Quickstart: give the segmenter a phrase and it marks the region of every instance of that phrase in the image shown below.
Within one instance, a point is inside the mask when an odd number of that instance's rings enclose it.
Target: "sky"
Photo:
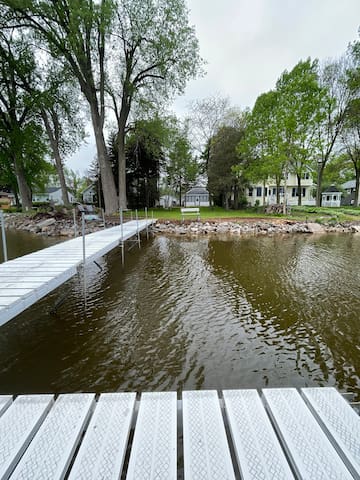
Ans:
[[[171,108],[178,116],[185,116],[189,102],[218,94],[229,98],[231,105],[243,108],[252,107],[258,96],[274,87],[277,80],[285,69],[291,70],[299,60],[309,58],[323,60],[340,56],[346,50],[348,43],[359,38],[358,31],[360,24],[360,0],[187,0],[190,24],[194,25],[199,42],[201,55],[206,61],[204,77],[190,81],[183,96],[176,98]],[[96,153],[95,143],[89,126],[90,134],[86,143],[66,163],[68,167],[83,174],[90,164]]]

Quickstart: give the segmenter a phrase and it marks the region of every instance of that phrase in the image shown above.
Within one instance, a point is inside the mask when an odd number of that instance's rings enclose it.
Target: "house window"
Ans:
[[[329,201],[330,201],[330,197],[331,196],[327,195],[326,200]]]
[[[292,189],[292,197],[298,196],[297,195],[297,189],[298,188],[294,187]]]
[[[262,195],[262,187],[256,187],[256,195],[257,197],[261,197]]]
[[[253,196],[253,187],[249,187],[248,190],[248,196]]]
[[[306,188],[303,187],[302,190],[302,197],[305,197],[306,193]]]
[[[273,188],[272,191],[272,195],[275,196],[276,194],[276,188]]]
[[[337,196],[335,194],[333,197],[334,202],[335,201],[337,200]]]
[[[292,190],[292,197],[296,197],[300,196],[298,194],[298,187],[293,187]],[[306,192],[306,188],[304,187],[302,187],[301,192],[302,197],[305,197]]]
[[[267,187],[265,187],[264,196],[266,197],[268,195],[268,191]]]
[[[307,180],[310,179],[310,174],[309,172],[305,172],[302,176],[302,180],[303,179]]]

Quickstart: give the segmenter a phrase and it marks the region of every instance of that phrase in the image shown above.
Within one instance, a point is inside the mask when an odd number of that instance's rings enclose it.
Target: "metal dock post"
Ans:
[[[1,224],[2,238],[3,252],[4,262],[7,262],[8,260],[7,247],[6,239],[5,226],[5,220],[4,213],[1,209],[0,211],[0,218]]]
[[[119,212],[120,214],[120,218],[121,236],[121,247],[122,261],[122,265],[124,265],[124,241],[123,224],[123,211],[121,207]]]
[[[135,212],[136,218],[136,224],[137,238],[139,249],[141,248],[140,234],[139,229],[139,222],[138,215],[138,211],[136,208]]]

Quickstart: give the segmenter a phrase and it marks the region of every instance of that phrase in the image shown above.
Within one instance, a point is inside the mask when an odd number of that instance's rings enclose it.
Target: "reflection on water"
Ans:
[[[81,277],[76,277],[23,314],[0,329],[0,392],[155,390],[210,388],[234,388],[276,386],[332,385],[360,396],[360,292],[360,237],[355,235],[327,235],[323,236],[283,236],[229,239],[203,238],[195,240],[158,237],[144,244],[140,251],[135,248],[126,254],[126,265],[122,270],[120,252],[116,250],[100,261],[102,272],[94,265],[87,269],[87,292],[85,309]],[[55,315],[48,313],[63,294],[67,297]]]

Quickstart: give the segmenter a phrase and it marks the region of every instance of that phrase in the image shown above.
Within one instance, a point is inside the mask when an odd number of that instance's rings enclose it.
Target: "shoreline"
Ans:
[[[192,220],[157,220],[153,227],[154,234],[167,234],[173,236],[200,236],[212,234],[251,235],[292,234],[335,233],[360,233],[360,222],[351,222],[327,223],[323,224],[278,218],[274,219],[245,218],[223,219],[215,219],[198,221]],[[6,229],[21,230],[40,235],[54,237],[74,237],[74,226],[73,219],[59,214],[39,214],[32,217],[15,214],[6,215]],[[103,221],[87,221],[85,230],[86,234],[103,229]],[[106,219],[106,226],[114,226],[119,224],[119,220],[113,217]],[[77,232],[81,232],[81,219],[77,221]]]

